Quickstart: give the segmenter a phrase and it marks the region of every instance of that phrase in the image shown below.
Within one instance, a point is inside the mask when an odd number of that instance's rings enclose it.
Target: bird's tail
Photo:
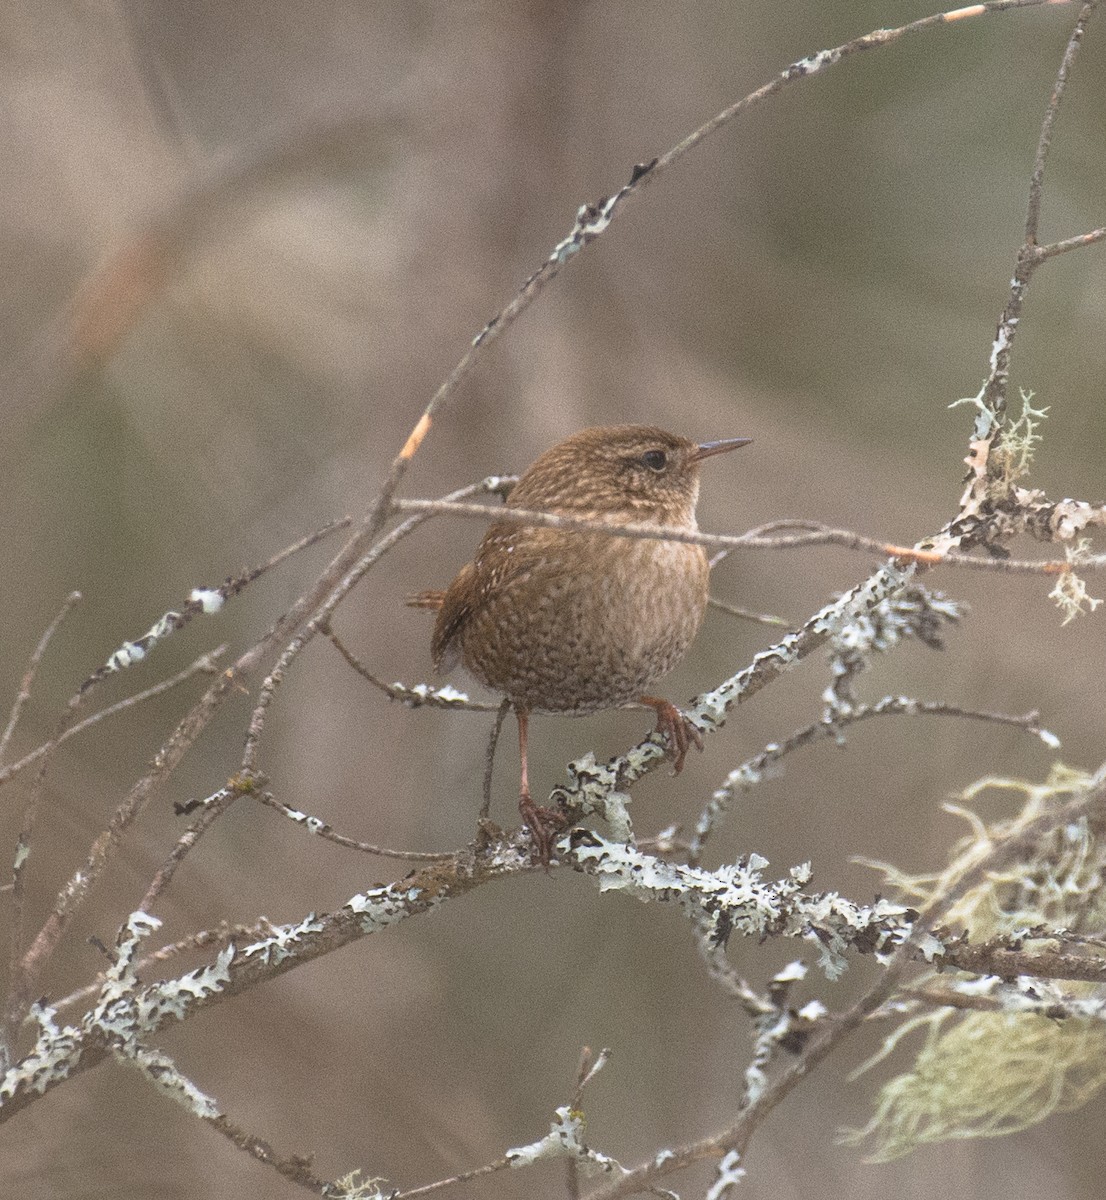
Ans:
[[[441,610],[446,592],[438,590],[426,590],[406,596],[404,602],[409,607],[435,611]]]

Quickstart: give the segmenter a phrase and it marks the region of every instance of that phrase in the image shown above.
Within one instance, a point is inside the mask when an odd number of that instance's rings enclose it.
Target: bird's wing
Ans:
[[[468,563],[463,567],[442,597],[431,641],[431,655],[436,672],[447,673],[460,662],[461,649],[460,634],[472,611],[473,583],[475,572],[474,563]]]
[[[542,557],[542,536],[549,531],[524,529],[513,525],[492,525],[482,541],[475,560],[462,568],[445,593],[439,608],[431,643],[432,660],[437,671],[445,674],[460,662],[462,649],[462,633],[467,622],[491,601],[520,580],[529,576]]]

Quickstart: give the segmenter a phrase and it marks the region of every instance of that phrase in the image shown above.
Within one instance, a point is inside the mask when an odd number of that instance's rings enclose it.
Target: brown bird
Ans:
[[[672,702],[651,694],[655,683],[680,662],[698,631],[707,603],[709,566],[701,545],[497,522],[488,528],[473,561],[462,568],[446,592],[425,592],[411,600],[414,605],[438,609],[431,647],[434,667],[444,674],[461,662],[478,680],[509,698],[517,716],[521,764],[519,812],[530,829],[537,859],[548,865],[552,838],[560,824],[554,811],[537,807],[530,796],[527,763],[528,720],[532,712],[583,715],[637,701],[656,710],[657,732],[665,738],[677,773],[682,767],[690,743],[702,748],[700,732]],[[657,428],[633,425],[585,429],[547,450],[522,474],[506,505],[620,524],[641,523],[695,532],[700,463],[708,457],[746,445],[751,438],[733,438],[701,444]]]

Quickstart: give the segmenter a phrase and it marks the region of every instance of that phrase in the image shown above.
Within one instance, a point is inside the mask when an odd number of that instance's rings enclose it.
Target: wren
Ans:
[[[651,707],[678,773],[691,743],[702,749],[700,732],[672,702],[652,694],[655,684],[681,661],[700,627],[707,603],[709,566],[703,547],[695,544],[508,523],[490,525],[472,562],[464,566],[445,592],[424,592],[411,603],[438,610],[430,648],[435,669],[443,673],[462,663],[480,682],[508,697],[517,716],[521,765],[519,811],[530,830],[536,859],[548,867],[552,839],[560,825],[555,812],[535,805],[529,792],[527,738],[530,713],[588,714],[634,702]],[[584,429],[546,451],[523,473],[507,499],[507,506],[600,520],[615,525],[641,523],[695,532],[700,463],[708,457],[746,445],[751,438],[733,438],[701,444],[654,427],[630,425]]]

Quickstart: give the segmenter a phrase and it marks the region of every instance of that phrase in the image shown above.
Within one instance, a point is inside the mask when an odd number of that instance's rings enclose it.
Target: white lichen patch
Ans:
[[[1055,585],[1048,595],[1064,614],[1062,625],[1066,625],[1085,612],[1092,612],[1103,602],[1101,598],[1092,597],[1087,590],[1085,581],[1072,569],[1060,572]],[[1076,565],[1089,554],[1091,547],[1089,539],[1081,538],[1075,545],[1064,547],[1068,564]]]
[[[351,897],[343,906],[359,916],[361,930],[368,935],[395,924],[417,912],[425,911],[439,903],[437,899],[428,902],[421,889],[388,884]]]
[[[466,706],[473,702],[468,694],[449,684],[438,687],[432,687],[425,683],[410,685],[397,681],[390,685],[390,690],[395,697],[412,707],[418,707],[425,704],[440,707]]]
[[[143,1042],[170,1018],[183,1019],[192,1005],[224,987],[230,978],[229,967],[235,953],[232,945],[223,950],[213,964],[177,978],[143,988],[135,973],[134,961],[141,941],[162,926],[158,918],[136,911],[120,929],[116,942],[116,954],[96,1001],[77,1026],[57,1026],[54,1010],[40,1004],[32,1005],[30,1015],[38,1022],[40,1031],[34,1049],[6,1073],[0,1084],[0,1104],[26,1090],[41,1092],[68,1076],[89,1044],[109,1045],[113,1052],[144,1071],[162,1090],[177,1093],[175,1097],[204,1115],[205,1105],[202,1093],[177,1077],[170,1061]]]
[[[116,1059],[137,1069],[161,1093],[202,1119],[214,1119],[220,1115],[220,1110],[214,1099],[203,1092],[180,1072],[171,1058],[162,1051],[137,1044],[116,1044],[113,1049]]]
[[[299,942],[308,935],[321,932],[325,926],[315,913],[310,913],[301,921],[293,925],[273,926],[269,936],[244,948],[242,952],[243,958],[258,957],[267,964],[277,964],[292,956]]]
[[[381,1176],[365,1177],[359,1168],[331,1183],[327,1193],[329,1200],[390,1200],[399,1191]]]
[[[839,49],[824,49],[811,56],[798,60],[789,66],[784,73],[786,77],[803,76],[808,76],[818,72],[840,61],[841,53]]]
[[[528,1145],[507,1149],[505,1157],[513,1168],[526,1167],[544,1159],[573,1158],[587,1174],[627,1174],[626,1170],[614,1159],[587,1146],[583,1140],[584,1119],[582,1112],[567,1105],[557,1108],[548,1135]]]
[[[184,1020],[192,1006],[225,988],[231,979],[229,967],[237,954],[234,945],[230,944],[217,954],[215,962],[174,979],[163,981],[142,990],[138,995],[136,1017],[139,1029],[152,1030],[158,1027],[168,1018]]]
[[[211,615],[217,613],[224,607],[225,599],[221,592],[215,589],[199,587],[193,589],[189,595],[189,602],[199,605],[205,615]]]
[[[722,1200],[736,1187],[743,1181],[746,1173],[744,1168],[740,1165],[741,1161],[739,1151],[730,1149],[723,1157],[719,1164],[715,1180],[705,1194],[705,1200]]]
[[[0,1080],[0,1106],[21,1091],[31,1091],[41,1094],[50,1086],[66,1078],[78,1062],[81,1030],[72,1026],[58,1026],[55,1020],[56,1010],[47,1005],[37,1002],[30,1007],[30,1016],[39,1024],[39,1032],[34,1049],[19,1062],[13,1065]]]

